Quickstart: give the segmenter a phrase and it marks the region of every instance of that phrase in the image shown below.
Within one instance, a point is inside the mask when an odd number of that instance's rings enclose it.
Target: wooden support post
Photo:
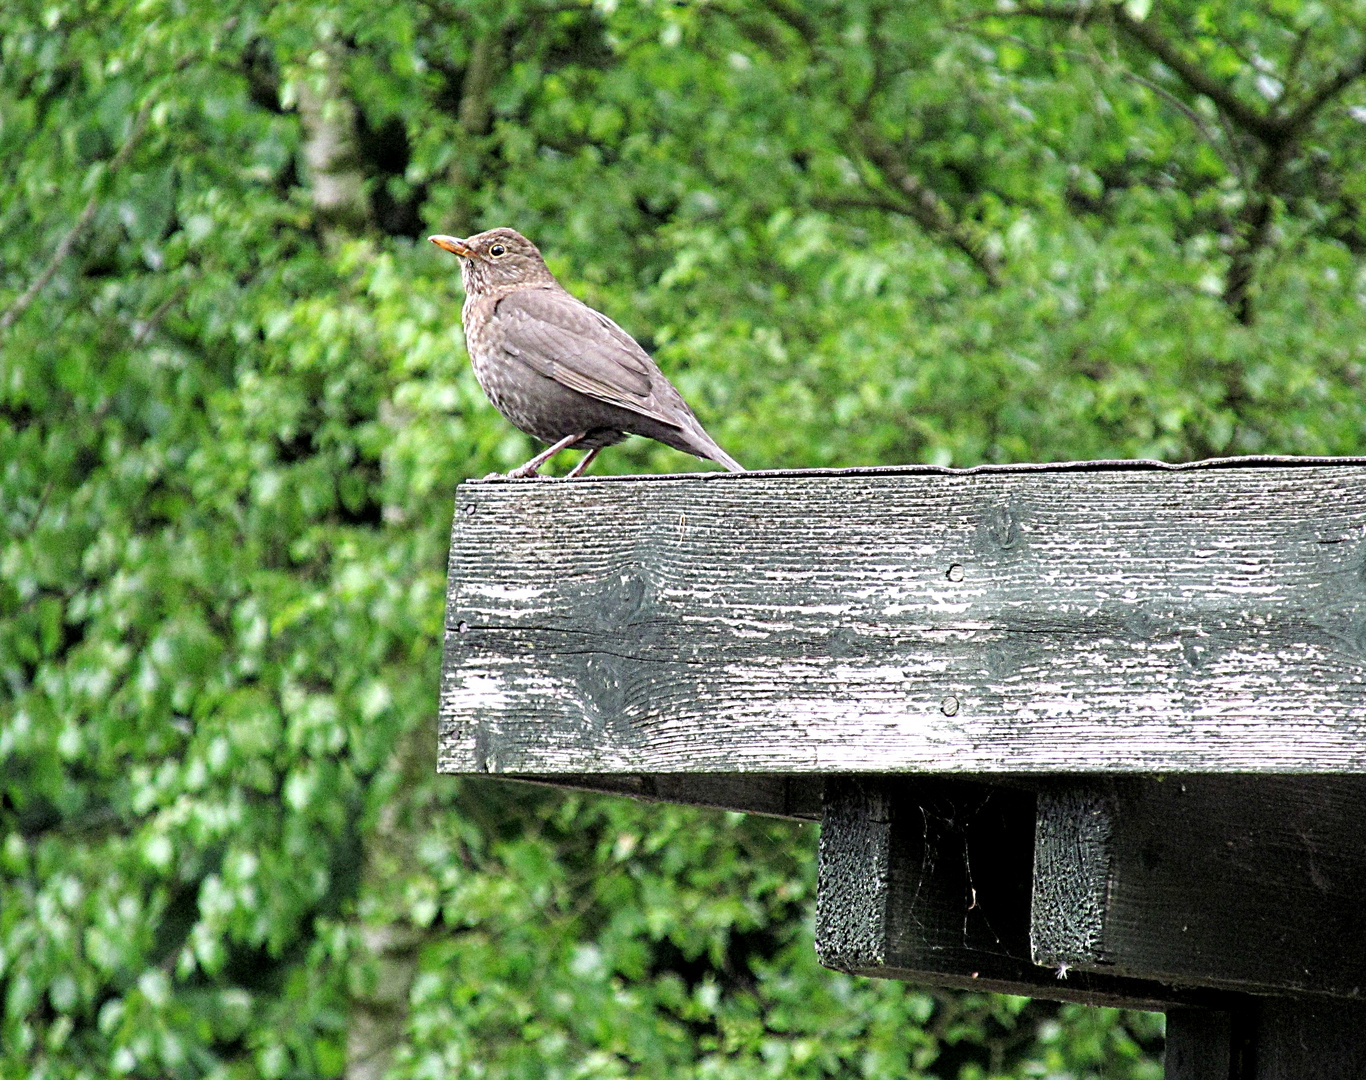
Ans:
[[[1178,1008],[1167,1011],[1166,1080],[1355,1080],[1366,1075],[1366,1003],[1317,999],[1248,998],[1230,1011]]]
[[[439,767],[822,821],[817,941],[823,961],[846,972],[1168,1011],[1171,1080],[1362,1080],[1366,1069],[1366,645],[1366,460],[1241,459],[1179,468],[1125,462],[940,471],[933,468],[473,484],[461,487],[452,538]]]
[[[1165,1080],[1251,1080],[1251,1047],[1255,1037],[1255,1006],[1250,1005],[1241,1011],[1192,1008],[1170,1008],[1166,1013]]]

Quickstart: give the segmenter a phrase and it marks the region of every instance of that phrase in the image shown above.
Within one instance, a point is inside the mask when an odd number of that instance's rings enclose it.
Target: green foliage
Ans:
[[[646,341],[721,442],[750,467],[1363,450],[1366,347],[1361,79],[1348,77],[1364,50],[1362,4],[1193,0],[1055,9],[983,4],[458,2],[16,1],[0,7],[0,990],[0,1076],[333,1076],[361,1069],[372,1024],[390,1024],[397,1077],[1156,1076],[1161,1018],[923,990],[822,972],[811,953],[812,829],[781,823],[431,776],[448,518],[458,480],[520,463],[532,449],[483,399],[462,352],[456,268],[420,236],[511,223],[536,239],[565,283]],[[369,212],[362,226],[328,214],[309,142],[338,117],[348,150],[327,167],[359,174]],[[603,453],[598,469],[688,470],[693,459],[639,440]]]

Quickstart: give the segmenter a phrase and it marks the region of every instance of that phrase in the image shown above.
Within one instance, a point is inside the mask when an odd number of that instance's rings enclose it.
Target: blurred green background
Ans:
[[[1159,1077],[1162,1018],[852,979],[819,969],[811,949],[814,829],[788,823],[433,776],[445,551],[456,484],[521,462],[534,448],[484,401],[463,353],[457,266],[422,237],[510,224],[535,238],[566,285],[640,337],[726,448],[751,468],[1361,451],[1366,447],[1366,2],[1355,0],[920,1],[389,1],[5,0],[0,28],[0,1076],[471,1078]],[[603,453],[594,471],[692,470],[694,460],[638,439]]]

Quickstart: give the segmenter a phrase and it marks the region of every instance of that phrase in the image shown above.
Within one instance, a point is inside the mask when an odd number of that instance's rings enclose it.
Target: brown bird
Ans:
[[[464,239],[443,235],[430,236],[431,242],[459,257],[466,298],[462,312],[468,350],[477,380],[495,407],[515,426],[550,446],[507,476],[513,478],[535,476],[540,466],[564,449],[588,450],[567,477],[580,476],[601,448],[620,442],[629,434],[640,434],[701,458],[712,459],[731,471],[745,471],[704,430],[690,408],[644,349],[613,321],[569,294],[552,275],[535,245],[512,228],[496,228]]]

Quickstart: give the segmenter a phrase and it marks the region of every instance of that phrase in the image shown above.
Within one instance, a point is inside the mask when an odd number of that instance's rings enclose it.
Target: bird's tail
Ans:
[[[716,444],[713,441],[710,448],[710,455],[711,459],[721,464],[730,472],[743,472],[747,470]]]
[[[695,425],[695,430],[692,434],[695,445],[690,451],[700,457],[704,457],[715,461],[731,472],[741,472],[748,471],[723,449],[706,432],[699,423]]]
[[[715,461],[731,472],[743,472],[747,471],[711,438],[684,403],[683,407],[687,412],[687,423],[660,430],[650,430],[644,433],[668,445],[701,458]]]

